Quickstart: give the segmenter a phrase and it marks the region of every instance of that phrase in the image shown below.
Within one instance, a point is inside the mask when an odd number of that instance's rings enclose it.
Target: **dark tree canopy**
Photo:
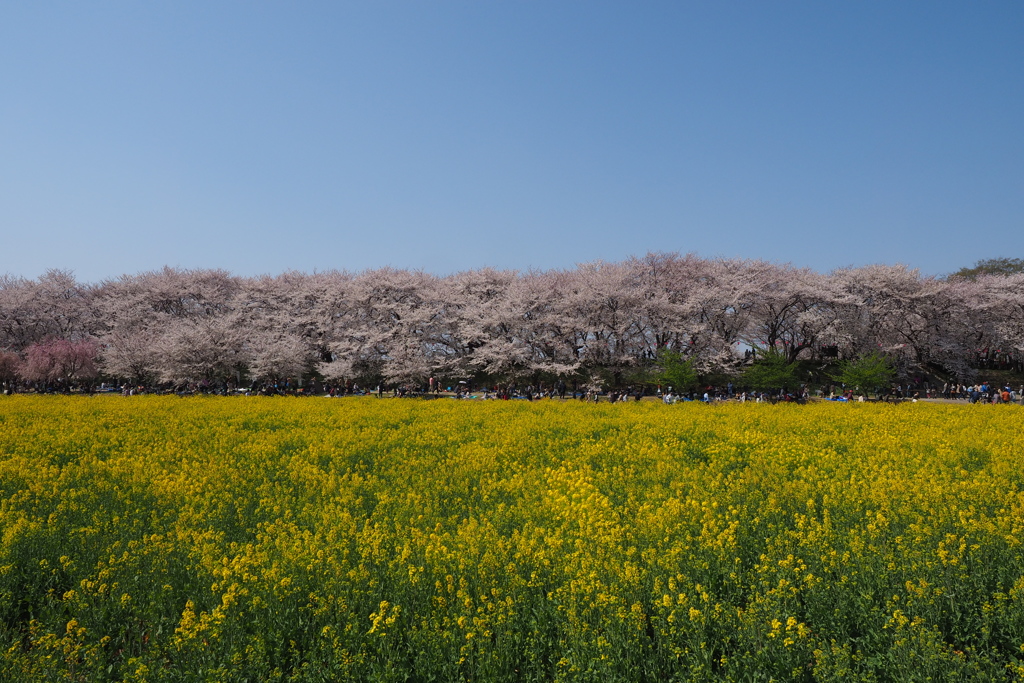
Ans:
[[[695,358],[684,359],[681,353],[662,348],[658,351],[657,358],[659,371],[655,376],[655,380],[666,387],[670,387],[676,391],[683,391],[691,389],[697,384],[698,374],[694,367]]]
[[[882,354],[876,352],[872,352],[855,359],[843,361],[840,365],[835,379],[849,388],[865,393],[874,389],[887,387],[895,377],[895,372],[891,360]]]
[[[755,389],[761,391],[793,389],[798,383],[797,369],[795,364],[790,362],[786,353],[773,347],[765,349],[757,349],[757,358],[753,364],[745,370],[742,377],[743,381]]]
[[[981,275],[1010,275],[1024,273],[1024,259],[1010,258],[979,259],[971,268],[962,268],[950,275],[948,279],[959,279],[974,280]]]

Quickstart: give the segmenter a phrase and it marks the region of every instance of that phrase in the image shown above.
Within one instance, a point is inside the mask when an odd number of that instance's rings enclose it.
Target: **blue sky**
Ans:
[[[842,266],[900,262],[937,275],[991,256],[1024,257],[1024,2],[480,2],[33,2],[0,4],[0,271],[34,278],[49,268],[69,268],[84,282],[168,266],[222,268],[242,275],[334,269],[417,268],[440,274],[486,266],[549,269],[658,251],[774,260],[826,271]]]

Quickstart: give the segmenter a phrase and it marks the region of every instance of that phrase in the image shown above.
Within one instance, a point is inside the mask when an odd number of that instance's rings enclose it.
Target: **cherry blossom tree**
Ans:
[[[949,289],[955,291],[964,301],[961,322],[969,327],[970,335],[969,349],[984,354],[986,349],[1009,356],[1015,369],[1021,371],[1024,367],[1024,288],[1024,274],[1002,275],[984,275],[973,280],[959,279],[949,281]]]
[[[242,281],[239,291],[234,294],[235,306],[241,316],[238,325],[245,338],[244,345],[248,353],[248,373],[252,379],[263,381],[278,381],[289,379],[300,381],[311,373],[322,347],[313,318],[309,313],[317,299],[307,284],[308,278],[299,273],[290,272],[276,277],[263,276]]]
[[[188,320],[176,320],[154,343],[157,359],[157,370],[162,381],[178,385],[191,384],[213,386],[240,381],[250,361],[250,357],[244,343],[245,334],[238,324],[237,314],[210,319]]]
[[[242,290],[240,280],[221,270],[185,270],[166,268],[161,270],[122,277],[102,283],[95,293],[96,307],[106,327],[100,335],[102,368],[113,376],[140,382],[153,377],[172,383],[238,381],[247,368],[248,355],[244,345],[243,320],[237,311]]]
[[[36,280],[28,280],[7,275],[0,276],[0,346],[20,350],[46,339],[84,339],[93,335],[98,327],[99,321],[92,303],[93,288],[78,284],[73,275],[68,271],[53,269]]]
[[[836,271],[832,276],[843,296],[840,317],[840,333],[848,357],[862,356],[872,352],[883,352],[893,357],[899,367],[933,364],[959,376],[968,376],[971,372],[967,362],[970,352],[965,345],[969,330],[962,325],[970,317],[958,292],[964,290],[933,277],[922,277],[918,271],[904,266],[871,265],[866,267]]]
[[[430,376],[546,381],[555,377],[623,382],[635,368],[650,369],[666,348],[699,373],[738,373],[743,365],[738,351],[751,346],[780,349],[789,363],[834,346],[844,359],[885,352],[901,366],[940,370],[965,377],[993,356],[1024,360],[1024,274],[933,279],[907,267],[879,265],[842,269],[829,274],[762,261],[704,259],[691,254],[651,253],[619,263],[594,262],[563,270],[519,272],[483,268],[440,277],[417,271],[384,268],[353,274],[335,271],[241,278],[219,270],[165,269],[114,278],[94,286],[80,284],[66,271],[53,270],[34,280],[0,275],[0,347],[25,359],[25,372],[40,378],[48,373],[38,356],[29,367],[26,350],[49,340],[96,341],[99,356],[95,367],[109,377],[141,382],[216,382],[305,378],[318,373],[326,379],[420,383]]]
[[[515,304],[515,292],[521,289],[522,282],[515,272],[482,269],[457,273],[438,282],[443,321],[441,336],[450,353],[449,362],[439,371],[461,378],[482,374],[490,376],[509,376],[529,367],[532,352],[523,329],[524,314]]]
[[[642,294],[626,265],[613,263],[595,262],[578,266],[570,279],[572,286],[567,290],[563,303],[563,311],[575,321],[582,334],[579,339],[584,349],[580,364],[585,368],[609,372],[613,385],[621,384],[623,373],[636,364],[646,343],[642,321],[638,316]]]
[[[554,270],[543,272],[531,272],[515,281],[509,292],[509,306],[513,315],[508,328],[514,331],[512,348],[516,358],[516,375],[538,379],[541,374],[564,378],[582,372],[589,354],[588,347],[590,341],[587,322],[576,305],[577,284],[575,271]]]
[[[101,338],[99,361],[104,374],[109,377],[128,381],[133,384],[145,384],[157,378],[160,361],[156,342],[159,338],[150,330],[119,330],[106,333]]]
[[[45,331],[40,325],[39,317],[35,310],[32,292],[33,286],[31,282],[23,278],[6,275],[0,277],[0,346],[20,350],[45,337]]]
[[[377,376],[391,382],[418,382],[427,378],[448,352],[438,330],[438,310],[434,299],[436,278],[424,273],[387,268],[363,273],[347,284],[348,299],[335,320],[329,345],[331,360],[319,364],[318,369],[327,379],[350,379],[361,376]]]
[[[637,347],[636,351],[642,358],[653,359],[664,349],[673,349],[677,352],[692,351],[684,341],[691,339],[688,333],[698,328],[696,307],[690,297],[694,287],[689,275],[698,259],[692,254],[681,258],[676,254],[650,253],[642,258],[631,258],[625,264],[629,271],[628,277],[636,291],[636,322],[638,334],[635,338]]]
[[[25,381],[44,383],[59,383],[69,389],[73,383],[83,380],[88,380],[97,376],[96,358],[97,348],[94,342],[85,340],[73,341],[62,339],[49,339],[29,346],[25,352],[25,360],[20,369],[21,376]]]
[[[721,259],[710,260],[690,259],[687,268],[680,273],[681,281],[677,286],[686,291],[690,315],[683,338],[679,342],[678,350],[688,357],[694,356],[697,370],[705,373],[735,370],[737,361],[736,345],[742,341],[747,328],[753,297],[759,284],[747,277],[747,263],[741,260]]]
[[[828,277],[807,269],[797,269],[790,266],[759,261],[746,264],[744,279],[756,285],[750,295],[747,326],[742,339],[752,347],[772,348],[781,351],[789,363],[795,362],[803,351],[811,351],[825,339],[830,343],[835,339],[838,329],[838,293]]]
[[[248,371],[252,378],[259,380],[278,381],[291,378],[300,379],[309,374],[314,363],[312,354],[308,345],[300,338],[294,335],[278,334],[265,331],[254,335],[250,333],[248,348],[249,357],[248,364]]]

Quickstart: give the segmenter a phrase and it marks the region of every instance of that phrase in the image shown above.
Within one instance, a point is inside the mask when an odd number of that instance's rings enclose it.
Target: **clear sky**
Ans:
[[[0,3],[0,272],[35,278],[49,268],[71,268],[83,282],[170,266],[222,268],[241,275],[334,269],[419,268],[439,274],[486,266],[549,269],[658,251],[774,260],[827,271],[840,266],[900,262],[938,275],[992,256],[1024,257],[1024,2],[600,2],[517,1],[301,2],[39,2]]]

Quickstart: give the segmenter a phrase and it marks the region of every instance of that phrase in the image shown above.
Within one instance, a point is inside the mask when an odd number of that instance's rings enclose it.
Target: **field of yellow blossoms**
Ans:
[[[1002,405],[663,405],[339,399],[13,396],[0,399],[0,681],[1024,681],[1024,408]]]

